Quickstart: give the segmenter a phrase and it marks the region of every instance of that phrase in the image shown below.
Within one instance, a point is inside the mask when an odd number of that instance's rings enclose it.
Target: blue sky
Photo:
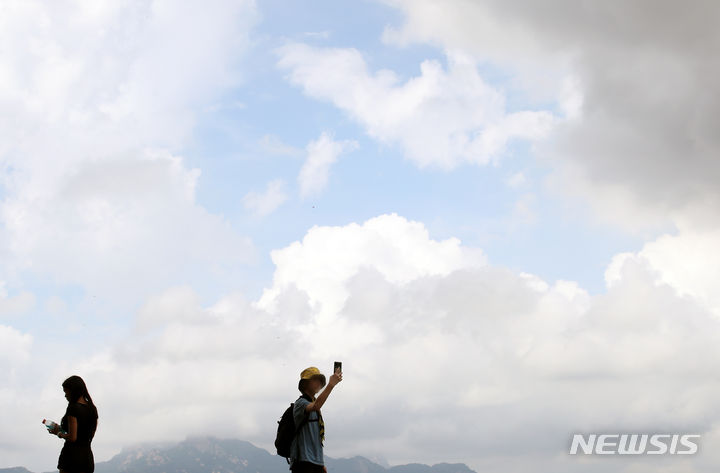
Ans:
[[[368,137],[362,127],[332,105],[309,98],[286,80],[286,72],[278,68],[276,48],[289,41],[300,41],[324,47],[349,47],[359,49],[372,69],[389,68],[405,80],[419,74],[419,64],[428,58],[444,62],[443,51],[428,45],[401,47],[382,43],[383,28],[403,21],[397,10],[372,2],[312,2],[312,7],[279,1],[260,4],[261,19],[254,33],[254,44],[242,60],[243,83],[219,102],[243,105],[201,114],[192,144],[183,153],[190,165],[202,168],[197,197],[200,204],[229,218],[239,230],[252,236],[261,256],[257,267],[253,269],[252,294],[257,294],[274,270],[267,253],[300,238],[311,225],[341,225],[392,212],[426,223],[433,238],[441,239],[457,235],[466,245],[483,247],[492,263],[536,274],[547,280],[573,279],[593,294],[604,291],[603,270],[613,253],[638,250],[642,240],[621,230],[570,214],[559,197],[545,193],[540,183],[549,169],[534,158],[526,143],[518,140],[506,149],[500,166],[463,165],[453,170],[421,169],[406,160],[397,146],[380,143]],[[302,165],[305,144],[326,130],[337,138],[358,140],[359,148],[340,159],[332,168],[330,182],[322,194],[305,200],[298,198],[295,179]],[[289,184],[290,200],[264,219],[249,216],[238,200],[245,191],[261,189],[268,180],[282,178]],[[514,202],[523,192],[534,192],[537,221],[509,228]],[[267,134],[299,151],[295,156],[273,156],[261,148],[260,143]],[[500,89],[513,89],[502,70],[478,66],[490,84]],[[521,171],[528,181],[522,189],[514,190],[505,185],[506,178]],[[525,105],[513,95],[506,95],[510,110]],[[547,109],[554,110],[556,105],[548,102]]]
[[[626,3],[591,4],[557,0],[549,7],[495,0],[255,1],[170,2],[143,0],[132,4],[93,2],[11,4],[0,22],[0,266],[0,372],[0,396],[14,428],[0,433],[0,467],[22,464],[37,472],[52,469],[59,444],[39,429],[40,417],[59,418],[65,405],[58,386],[71,372],[83,375],[98,402],[104,425],[93,444],[99,462],[133,443],[183,440],[188,434],[243,438],[270,450],[278,411],[294,394],[297,374],[310,363],[325,368],[341,358],[348,375],[326,406],[329,456],[365,455],[398,463],[464,462],[477,471],[603,472],[607,465],[593,459],[581,462],[564,454],[566,440],[577,431],[686,428],[717,437],[717,387],[706,373],[719,369],[718,224],[716,105],[703,91],[715,90],[713,63],[692,41],[697,32],[718,36],[701,6],[656,11],[652,17]],[[694,472],[710,471],[716,455],[693,459]],[[622,472],[654,471],[654,466],[628,459]]]
[[[404,19],[398,10],[375,2],[312,2],[312,8],[293,2],[263,2],[258,5],[258,19],[250,34],[248,49],[239,49],[231,59],[238,82],[207,102],[197,104],[191,138],[173,150],[182,156],[187,166],[202,171],[196,187],[196,202],[212,213],[224,216],[239,233],[249,236],[258,250],[252,264],[239,269],[242,290],[252,300],[268,285],[274,268],[268,253],[301,238],[312,225],[343,225],[386,213],[395,213],[425,223],[433,238],[459,237],[465,245],[483,248],[492,263],[535,274],[547,280],[564,279],[574,280],[593,294],[604,291],[603,270],[613,253],[637,250],[643,241],[636,236],[569,211],[563,196],[549,195],[540,184],[550,168],[536,159],[526,141],[514,140],[503,151],[499,166],[463,164],[451,170],[420,168],[408,160],[396,144],[374,141],[357,122],[331,104],[308,97],[287,80],[287,72],[278,67],[278,48],[293,41],[324,47],[358,49],[372,70],[390,69],[403,81],[419,75],[421,61],[433,59],[447,65],[442,49],[426,44],[399,46],[385,43],[381,36],[387,26],[399,26]],[[331,169],[328,186],[318,195],[303,199],[298,196],[297,175],[305,158],[305,145],[325,131],[338,140],[356,140],[360,147],[341,157]],[[281,178],[286,182],[289,199],[270,215],[259,217],[250,215],[240,201],[248,191],[261,191],[268,181]],[[477,64],[485,81],[504,93],[508,112],[528,106],[538,108],[538,104],[528,104],[509,79],[510,73],[491,64]],[[72,303],[83,290],[79,288],[24,282],[36,294],[55,294]],[[531,192],[533,221],[523,223],[512,213],[516,200]],[[235,282],[214,281],[205,294],[207,302],[234,286]],[[520,171],[527,181],[518,189],[511,189],[505,181]],[[274,153],[261,144],[266,138],[295,152]],[[556,103],[546,103],[542,108],[557,113]]]

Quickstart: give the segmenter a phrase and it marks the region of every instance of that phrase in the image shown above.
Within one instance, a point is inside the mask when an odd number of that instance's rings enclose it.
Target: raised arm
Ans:
[[[333,389],[335,385],[342,381],[342,373],[338,368],[329,378],[327,385],[323,391],[317,396],[316,400],[308,404],[305,408],[306,412],[314,411],[318,411],[323,405],[327,399],[330,393]]]

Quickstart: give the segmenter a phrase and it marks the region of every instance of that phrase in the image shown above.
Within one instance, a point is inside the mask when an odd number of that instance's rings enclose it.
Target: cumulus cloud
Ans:
[[[112,295],[119,284],[125,288],[127,298],[136,291],[162,287],[167,278],[193,278],[192,271],[200,264],[216,265],[246,261],[253,249],[247,238],[235,234],[223,217],[211,214],[195,203],[195,188],[199,170],[185,168],[181,158],[164,151],[146,151],[139,154],[122,155],[77,163],[61,177],[35,174],[32,179],[49,179],[53,182],[36,195],[29,195],[27,189],[19,191],[1,203],[0,215],[5,223],[5,236],[12,253],[8,262],[16,267],[51,276],[60,282],[80,284],[90,290]],[[183,233],[182,241],[174,237]]]
[[[720,293],[718,286],[720,279],[720,260],[715,249],[720,241],[720,233],[716,231],[687,231],[677,235],[664,234],[655,239],[644,244],[643,248],[636,253],[623,253],[615,255],[605,274],[606,283],[611,286],[621,279],[621,272],[625,265],[631,262],[644,264],[657,274],[657,279],[674,288],[680,296],[690,297],[712,312],[720,319]]]
[[[538,219],[536,207],[537,196],[533,193],[528,192],[520,195],[515,202],[512,210],[513,220],[514,224],[526,225],[535,223]]]
[[[487,264],[482,253],[455,240],[433,241],[422,224],[387,214],[362,223],[336,227],[313,227],[302,240],[274,252],[275,280],[258,302],[249,302],[236,294],[204,307],[190,288],[175,288],[153,298],[138,312],[138,331],[131,340],[79,365],[93,383],[115,432],[108,432],[98,447],[107,452],[124,440],[120,433],[131,426],[119,411],[132,408],[140,439],[181,438],[188,432],[234,434],[269,448],[274,420],[292,395],[299,370],[312,363],[328,371],[333,359],[343,359],[346,377],[324,410],[328,425],[328,455],[378,454],[393,462],[465,461],[478,471],[527,471],[529,463],[544,471],[604,471],[604,462],[580,461],[565,454],[571,433],[593,429],[683,429],[713,438],[720,413],[714,400],[720,394],[707,374],[717,371],[719,319],[696,298],[679,294],[641,257],[626,258],[605,294],[591,296],[574,281],[545,282],[536,276]],[[615,469],[628,472],[656,471],[657,466],[629,460]],[[709,448],[686,471],[711,471],[701,467],[715,454]],[[112,382],[118,377],[127,380],[119,390]]]
[[[462,248],[460,240],[453,238],[439,242],[430,239],[427,230],[421,222],[410,222],[394,213],[370,219],[361,225],[353,224],[343,227],[325,227],[315,226],[309,230],[301,242],[295,242],[285,248],[270,253],[276,267],[272,286],[264,292],[259,302],[260,306],[269,309],[280,294],[289,286],[294,286],[305,293],[323,316],[332,318],[343,305],[347,296],[345,285],[348,279],[362,267],[374,267],[392,282],[403,283],[422,276],[446,274],[455,269],[480,265],[486,261],[482,250]]]
[[[126,431],[135,431],[134,441],[178,440],[191,433],[241,437],[271,450],[276,418],[295,395],[298,372],[310,364],[329,372],[334,359],[344,360],[345,378],[325,407],[328,456],[363,454],[385,456],[391,463],[461,461],[480,471],[601,471],[607,470],[607,459],[577,459],[566,454],[571,433],[592,430],[690,431],[702,434],[706,446],[718,437],[718,389],[709,373],[718,371],[720,320],[699,296],[679,293],[652,265],[661,259],[630,254],[608,266],[608,292],[593,297],[574,281],[549,281],[489,264],[482,252],[455,239],[433,240],[424,225],[396,215],[383,215],[359,224],[311,228],[303,239],[271,253],[276,267],[273,283],[257,302],[232,293],[213,303],[203,303],[191,287],[175,287],[151,297],[136,314],[135,330],[124,339],[90,356],[56,367],[58,380],[63,372],[82,372],[101,408],[105,427],[96,441],[97,458],[106,458],[127,442]],[[648,472],[673,465],[670,457],[649,465],[644,458],[613,464],[618,472]],[[709,447],[684,464],[684,472],[710,472],[719,458]],[[57,389],[49,385],[40,404],[50,411]]]
[[[570,433],[590,429],[643,429],[681,428],[701,432],[712,438],[719,412],[710,392],[717,391],[706,374],[716,371],[718,319],[693,297],[684,297],[658,277],[657,271],[641,260],[628,261],[605,295],[592,296],[572,281],[545,282],[530,274],[520,274],[476,260],[474,264],[460,255],[471,248],[448,244],[446,249],[460,258],[443,257],[444,264],[428,261],[424,270],[418,271],[418,254],[438,254],[421,248],[439,243],[419,236],[422,227],[397,217],[386,216],[357,227],[353,225],[332,229],[313,229],[304,239],[273,255],[277,266],[275,287],[306,288],[315,321],[305,333],[314,353],[319,359],[344,358],[348,376],[327,413],[343,420],[337,428],[338,450],[348,455],[363,451],[382,451],[392,462],[411,461],[467,461],[479,471],[527,471],[529,462],[543,471],[603,471],[606,465],[590,462],[580,465],[564,454]],[[355,239],[366,240],[366,257],[361,265],[332,251],[333,245],[346,245],[351,255]],[[307,269],[316,260],[324,275],[333,274],[343,283],[332,287],[319,281],[311,284]],[[657,471],[630,460],[616,468],[620,471]],[[378,242],[369,227],[401,228]],[[395,256],[389,268],[407,267],[394,274],[385,266],[387,255]],[[322,309],[339,306],[328,324]],[[381,422],[389,427],[380,436],[375,426]],[[700,460],[688,471],[704,471]],[[396,252],[399,246],[420,251]]]
[[[30,350],[32,343],[32,336],[28,334],[24,334],[10,326],[0,325],[0,360],[9,374],[11,378],[16,375],[18,362],[22,362],[27,361],[30,355]]]
[[[313,98],[330,102],[360,123],[371,137],[388,144],[398,144],[407,158],[422,167],[433,166],[444,169],[451,169],[462,163],[486,164],[497,161],[508,143],[514,139],[537,139],[547,134],[555,121],[550,112],[526,110],[514,112],[507,112],[503,94],[486,83],[479,74],[476,62],[461,52],[448,52],[446,69],[436,60],[425,60],[420,66],[420,75],[404,82],[391,70],[369,71],[363,55],[356,49],[316,48],[300,43],[293,43],[280,48],[278,65],[289,73],[289,80]]]
[[[44,275],[61,284],[78,284],[88,289],[108,292],[122,285],[126,290],[158,290],[168,278],[186,279],[199,261],[214,268],[247,259],[253,253],[248,239],[234,233],[223,217],[211,214],[194,200],[200,170],[188,167],[175,150],[188,141],[198,111],[241,78],[236,58],[246,43],[246,34],[255,17],[253,2],[217,2],[191,3],[178,10],[167,3],[146,1],[127,5],[92,2],[52,3],[29,1],[5,6],[0,22],[0,41],[7,50],[0,59],[0,100],[4,110],[0,122],[0,184],[4,189],[0,210],[0,252],[4,257],[6,276],[22,271]]]
[[[245,208],[258,216],[267,216],[273,212],[288,199],[285,190],[285,182],[281,179],[276,179],[268,182],[264,191],[260,192],[252,191],[248,193],[243,197],[242,202]]]
[[[32,432],[37,430],[31,428],[29,423],[25,423],[34,411],[31,406],[32,401],[38,401],[38,392],[29,392],[25,387],[29,382],[32,360],[31,356],[37,352],[33,336],[28,333],[24,333],[11,326],[0,324],[0,371],[4,374],[0,379],[0,401],[7,411],[3,418],[17,427],[11,433],[9,429],[0,433],[0,456],[3,462],[3,467],[7,467],[11,464],[18,465],[20,461],[31,458],[27,449],[27,445],[32,444]],[[34,419],[38,422],[43,419]],[[27,444],[22,446],[23,441]]]
[[[576,111],[574,118],[558,124],[554,138],[540,153],[557,165],[550,181],[555,188],[587,198],[600,218],[634,229],[656,226],[668,221],[707,227],[717,226],[720,204],[718,189],[720,143],[716,130],[720,107],[715,79],[720,63],[711,48],[720,40],[716,22],[720,7],[717,2],[700,1],[689,4],[671,1],[611,2],[592,4],[563,0],[548,3],[452,0],[387,0],[406,15],[403,25],[386,29],[385,40],[392,43],[430,42],[443,48],[462,50],[480,60],[488,60],[513,73],[521,87],[529,93],[541,91],[556,103]]]
[[[293,156],[299,156],[303,153],[302,149],[297,148],[285,143],[277,136],[270,134],[266,134],[259,141],[260,148],[265,152],[272,155]]]
[[[697,57],[716,37],[711,4],[695,3],[677,11],[672,4],[555,2],[555,9],[533,3],[393,1],[407,12],[407,24],[384,35],[388,42],[432,41],[449,51],[448,67],[427,60],[419,76],[403,82],[390,71],[370,72],[358,51],[290,45],[280,50],[280,66],[311,96],[332,102],[364,126],[373,138],[398,146],[421,167],[494,162],[510,139],[543,137],[553,123],[557,139],[547,152],[597,205],[625,210],[628,203],[687,223],[682,234],[660,236],[636,253],[617,254],[606,270],[607,292],[592,297],[574,281],[550,281],[490,264],[481,250],[465,246],[457,239],[435,240],[423,224],[392,214],[342,226],[314,226],[303,238],[273,252],[274,278],[257,302],[232,293],[208,303],[189,286],[166,287],[167,275],[190,271],[194,261],[219,263],[245,254],[248,243],[194,201],[199,172],[170,150],[187,138],[196,106],[238,76],[223,52],[243,43],[243,18],[252,17],[251,4],[218,2],[173,12],[163,3],[135,5],[15,3],[0,20],[0,39],[8,52],[0,61],[0,98],[7,113],[0,116],[0,159],[3,193],[0,250],[5,265],[91,286],[148,286],[154,291],[137,312],[133,331],[84,354],[58,357],[60,343],[47,339],[40,343],[16,328],[0,324],[0,367],[11,375],[0,379],[0,400],[12,429],[0,431],[0,458],[46,472],[57,452],[57,439],[38,440],[39,417],[63,413],[60,383],[71,372],[84,375],[101,410],[102,426],[94,446],[100,462],[129,441],[179,440],[192,433],[245,438],[271,450],[276,418],[295,396],[298,372],[311,363],[328,371],[334,359],[343,359],[346,377],[325,408],[329,455],[381,454],[391,462],[464,461],[479,471],[606,472],[607,462],[566,456],[570,434],[592,430],[684,431],[703,434],[703,453],[682,463],[688,473],[715,471],[720,458],[710,447],[720,438],[717,382],[720,328],[714,213],[715,141],[710,129],[716,103],[693,92],[713,89],[713,57]],[[533,72],[517,81],[539,100],[559,97],[568,122],[559,124],[546,112],[507,112],[502,95],[482,81],[475,65],[485,57]],[[675,458],[629,460],[612,466],[621,473],[673,471]],[[515,210],[532,215],[533,195],[524,195]],[[563,71],[543,78],[546,59]]]
[[[298,180],[300,187],[300,193],[303,198],[320,192],[326,187],[328,180],[331,166],[335,163],[340,155],[352,151],[358,147],[357,141],[352,140],[334,141],[332,136],[328,132],[323,132],[318,139],[309,142],[306,148],[307,156],[298,176]]]
[[[521,187],[526,184],[528,180],[523,172],[516,172],[506,178],[504,182],[505,182],[507,186],[513,189],[517,189]]]
[[[0,316],[15,315],[25,313],[33,307],[35,303],[35,298],[33,294],[27,291],[23,291],[16,295],[10,296],[5,288],[6,284],[4,281],[0,281]]]

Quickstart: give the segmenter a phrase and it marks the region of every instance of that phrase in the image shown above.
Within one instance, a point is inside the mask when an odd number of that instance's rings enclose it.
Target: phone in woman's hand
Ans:
[[[334,364],[333,373],[337,372],[339,370],[341,373],[342,371],[342,362],[338,361],[335,361]]]

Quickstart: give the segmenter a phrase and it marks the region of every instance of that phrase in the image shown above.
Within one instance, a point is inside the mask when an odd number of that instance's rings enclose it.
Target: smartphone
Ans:
[[[341,373],[342,371],[342,362],[336,361],[334,363],[333,373],[337,371],[339,369]]]

